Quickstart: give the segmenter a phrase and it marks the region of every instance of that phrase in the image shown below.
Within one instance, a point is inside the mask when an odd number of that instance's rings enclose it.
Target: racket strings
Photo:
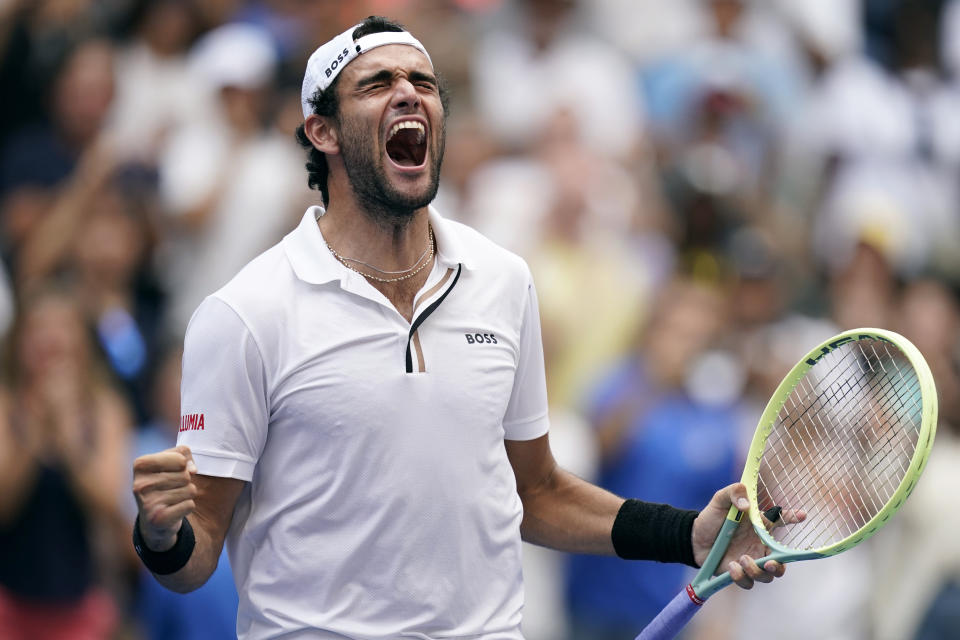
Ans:
[[[828,427],[823,424],[821,414],[812,412],[812,420],[818,420],[822,429],[818,429],[816,424],[804,424],[800,418],[795,418],[792,423],[792,427],[798,425],[805,430],[799,443],[804,447],[802,453],[807,460],[811,461],[810,468],[812,478],[819,478],[823,473],[817,474],[815,464],[824,465],[824,459],[832,463],[832,467],[826,470],[836,473],[840,465],[856,470],[856,465],[848,465],[850,459],[838,458],[844,451],[836,447],[837,443],[827,439]],[[825,492],[826,496],[833,502],[834,512],[846,512],[850,513],[856,510],[859,517],[864,517],[864,511],[857,503],[845,501],[843,495],[838,495],[834,492]],[[808,501],[816,498],[815,491],[824,489],[823,485],[816,486],[810,485],[800,490],[796,490],[795,480],[799,477],[795,474],[789,477],[797,495],[802,499]],[[810,449],[807,444],[812,441],[825,441],[834,445],[824,453],[818,454]],[[818,402],[807,404],[801,415],[805,417],[809,412],[811,408],[821,408],[822,394],[818,394]],[[846,531],[838,528],[838,523],[833,523],[834,528],[843,537],[855,531],[848,523]],[[780,459],[781,466],[785,468],[786,464]],[[848,407],[839,407],[840,411]],[[811,425],[813,429],[812,434],[810,429]]]
[[[838,502],[836,495],[828,494],[833,500],[835,509],[845,510],[849,512],[857,512],[858,520],[862,521],[870,515],[863,510],[871,505],[860,506],[857,501],[843,500],[842,494],[839,499],[844,503]],[[807,439],[822,439],[824,435],[823,431],[814,424],[805,426]],[[861,457],[866,452],[861,446],[860,456],[854,456],[853,465],[848,465],[846,461],[841,461],[845,467],[849,467],[855,471],[859,471],[859,465],[855,463],[861,462],[863,461],[856,458]],[[861,375],[857,384],[852,384],[848,381],[845,383],[840,385],[841,391],[849,391],[850,388],[854,388],[863,384],[863,380],[865,376]],[[836,451],[831,451],[825,456],[833,461],[835,467],[837,463]],[[862,371],[867,372],[874,368],[868,359],[865,363],[866,365]],[[843,529],[838,529],[838,532],[843,533],[849,533],[855,530],[850,527],[854,525],[849,525],[844,532]],[[873,502],[873,508],[878,509],[881,505],[877,503],[875,498],[869,501]],[[810,450],[808,446],[805,451],[807,457],[810,457]],[[875,395],[877,390],[875,382],[873,391]],[[807,409],[817,405],[811,405],[807,402]],[[874,433],[874,438],[882,437]],[[880,361],[880,368],[885,369]],[[821,429],[824,425],[820,419]],[[874,416],[877,420],[876,412],[874,410]],[[868,497],[872,498],[872,496],[868,493]],[[863,480],[862,476],[858,479]],[[812,432],[811,431],[811,426],[813,427]],[[830,385],[825,385],[829,388]],[[825,386],[821,384],[820,386]],[[844,407],[839,408],[843,409]]]
[[[894,439],[898,433],[897,426],[902,427],[896,409],[901,409],[905,407],[904,396],[904,389],[909,393],[910,387],[903,378],[902,372],[898,368],[898,374],[904,386],[897,388],[895,381],[889,378],[879,378],[882,380],[880,388],[871,388],[874,393],[868,395],[868,398],[878,396],[889,397],[892,390],[895,400],[890,404],[890,408],[894,409],[898,424],[891,424],[890,420],[885,420],[878,415],[875,401],[867,400],[867,405],[872,413],[873,421],[866,421],[867,427],[876,440],[886,446],[875,446],[873,455],[872,466],[867,466],[865,471],[868,476],[878,471],[880,466],[885,462],[892,460],[900,464],[899,473],[895,474],[897,481],[891,488],[891,494],[899,484],[899,479],[906,472],[912,449],[907,450],[903,441]],[[902,456],[893,458],[885,457],[879,454],[886,453],[892,446],[900,446]],[[887,427],[885,435],[879,434],[872,428],[876,423]],[[883,360],[873,349],[875,358],[882,370],[887,371],[883,365]],[[913,391],[919,396],[919,380],[915,380]],[[887,472],[884,477],[888,480],[892,480],[893,476]],[[844,415],[849,420],[854,414],[848,412]],[[816,419],[822,423],[822,415],[817,414]],[[871,460],[867,459],[864,465],[870,465]],[[859,440],[853,439],[854,444],[858,444]],[[863,454],[868,452],[861,447]],[[846,424],[848,429],[854,425]],[[918,396],[915,401],[920,401]],[[883,507],[882,503],[877,508]]]
[[[881,510],[898,488],[909,467],[919,436],[922,412],[920,382],[908,359],[894,346],[881,341],[865,339],[843,345],[823,357],[794,388],[775,421],[762,457],[758,482],[758,500],[762,509],[775,505],[807,511],[806,522],[778,528],[773,534],[780,542],[795,549],[814,549],[828,546],[855,534]]]
[[[825,441],[826,436],[825,433],[828,429],[827,425],[823,423],[823,417],[822,413],[813,412],[811,419],[817,421],[824,430],[815,429],[815,434],[811,434],[808,426],[804,426],[807,430],[806,434],[810,439],[814,436]],[[806,407],[800,416],[794,419],[790,426],[794,426],[810,413],[810,409],[822,409],[823,402],[813,403],[803,403]],[[849,427],[849,419],[852,414],[847,410],[850,406],[841,406],[835,408],[835,413],[841,413],[840,423],[842,423],[845,416],[847,419],[847,427]],[[840,445],[843,441],[828,441],[835,447]],[[811,391],[816,391],[815,386],[807,384]],[[843,386],[850,387],[849,381],[846,381]],[[879,421],[879,418],[874,411],[874,418]],[[798,404],[795,400],[791,403],[795,406]],[[865,376],[861,376],[860,382],[861,382]],[[847,397],[854,398],[849,393]],[[822,400],[822,397],[817,399]],[[809,453],[809,448],[806,452]]]
[[[834,511],[848,514],[847,522],[832,522],[832,530],[845,538],[869,520],[885,503],[885,499],[879,499],[875,492],[860,493],[857,488],[853,486],[853,493],[859,493],[856,500],[852,494],[838,493],[826,493],[833,503]],[[854,450],[844,457],[838,457],[838,450],[835,446],[821,457],[821,466],[825,457],[830,464],[825,473],[822,469],[814,477],[837,474],[841,467],[857,475],[855,480],[862,484],[868,482],[861,470],[867,463],[865,456],[869,453],[857,439],[848,440],[854,445]],[[804,425],[807,439],[823,440],[827,429],[822,419],[822,414],[813,414],[814,418],[821,424],[819,429],[816,424]],[[847,392],[862,385],[865,376],[861,375],[854,385],[848,382],[840,385],[840,391]],[[878,433],[868,425],[872,423],[868,419],[866,423],[874,441],[884,442],[884,434]],[[881,384],[879,389],[875,381],[869,388],[874,396],[883,391],[883,387],[889,387],[891,383]],[[865,362],[864,372],[875,370],[868,358]],[[880,418],[873,409],[873,419],[879,422]],[[849,428],[849,424],[844,425],[842,416],[840,428]],[[809,490],[802,497],[811,499]],[[895,485],[888,490],[889,495],[896,489]],[[835,412],[850,408],[848,407],[839,407]],[[805,454],[810,458],[810,451],[807,447]],[[894,429],[888,428],[887,433],[893,433]],[[881,445],[876,449],[881,451],[885,448]],[[850,414],[848,410],[845,415],[849,419]],[[866,407],[859,407],[862,413]],[[811,434],[809,426],[814,427]],[[885,369],[880,361],[880,368]],[[887,427],[893,427],[888,422]],[[841,528],[839,524],[846,524]],[[802,544],[806,541],[798,540]],[[887,443],[891,438],[887,437]]]
[[[822,421],[822,416],[820,412],[827,404],[822,401],[826,395],[818,387],[825,386],[829,389],[834,383],[824,380],[820,381],[820,385],[814,385],[808,380],[802,379],[798,386],[801,390],[805,382],[807,387],[807,393],[805,397],[800,399],[792,395],[787,401],[795,408],[802,407],[787,427],[792,428],[800,424],[805,430],[805,438],[799,440],[799,445],[803,448],[803,452],[808,460],[813,460],[818,456],[808,447],[808,442],[817,439],[828,442],[837,447],[839,442],[826,440],[825,433],[815,427],[815,434],[811,434],[809,427],[801,422],[806,418],[819,421],[822,427],[826,428]],[[770,443],[776,445],[778,438],[782,438],[783,434],[789,432],[775,431],[771,433]],[[787,468],[787,463],[780,459],[778,450],[775,446],[771,448],[776,454],[782,468]],[[834,369],[838,377],[840,374],[840,369]],[[828,456],[835,451],[827,451]],[[809,396],[816,396],[812,401]],[[840,406],[840,410],[848,408]],[[849,385],[849,380],[843,384]],[[796,480],[792,476],[789,480]]]
[[[821,495],[832,501],[832,513],[848,513],[848,519],[830,522],[830,530],[836,533],[841,537],[845,537],[855,531],[855,527],[869,519],[869,514],[865,510],[871,506],[862,504],[863,500],[851,500],[847,494],[824,490],[825,486],[822,482],[815,486],[809,486],[804,490],[797,491],[794,485],[794,491],[805,504]],[[813,465],[809,465],[812,477],[818,478],[828,474],[836,475],[839,468],[846,467],[856,470],[862,452],[854,451],[849,459],[838,459],[838,452],[834,450],[820,456],[819,469]],[[806,546],[816,546],[797,539],[794,543]],[[814,428],[815,437],[819,439],[823,437],[819,429]],[[808,531],[822,531],[825,523],[819,523],[820,529],[808,528]],[[815,459],[807,448],[803,453],[811,460]],[[810,429],[806,429],[806,438],[813,438]],[[856,524],[851,524],[850,520],[857,520]],[[874,508],[878,507],[874,501]]]

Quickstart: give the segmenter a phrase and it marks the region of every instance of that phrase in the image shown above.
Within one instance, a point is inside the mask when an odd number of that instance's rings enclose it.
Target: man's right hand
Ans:
[[[194,511],[198,490],[194,480],[197,469],[188,446],[181,445],[174,448],[136,458],[133,467],[133,492],[138,505],[140,533],[149,549],[160,552],[170,549],[175,543],[183,518]]]

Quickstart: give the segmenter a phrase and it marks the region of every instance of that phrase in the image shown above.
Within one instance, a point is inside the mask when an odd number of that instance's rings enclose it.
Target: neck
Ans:
[[[426,207],[414,211],[408,218],[398,219],[396,223],[390,225],[380,216],[371,215],[358,207],[335,206],[331,205],[318,222],[325,240],[341,255],[370,264],[383,271],[395,271],[407,268],[422,256],[428,244],[428,212]]]

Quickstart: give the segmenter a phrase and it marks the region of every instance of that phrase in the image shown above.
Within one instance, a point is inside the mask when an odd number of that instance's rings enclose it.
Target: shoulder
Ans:
[[[267,304],[278,302],[283,296],[290,284],[295,278],[281,242],[277,243],[246,264],[233,278],[213,294],[238,311],[248,312]]]
[[[532,282],[531,272],[525,260],[518,255],[497,244],[470,226],[451,220],[443,219],[444,230],[454,238],[465,263],[469,270],[483,276],[498,279],[503,278],[526,285]]]
[[[204,331],[227,338],[238,330],[256,333],[257,327],[269,326],[265,321],[279,313],[295,279],[282,247],[279,242],[255,258],[245,266],[228,282],[205,299],[193,314],[187,331],[195,332],[202,327]]]

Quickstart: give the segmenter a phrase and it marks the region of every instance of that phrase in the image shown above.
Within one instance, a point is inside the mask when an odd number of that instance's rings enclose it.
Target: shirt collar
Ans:
[[[317,219],[323,214],[323,207],[311,206],[306,211],[299,225],[283,238],[284,249],[294,271],[299,279],[310,284],[322,284],[342,279],[342,271],[338,263],[329,250],[317,224]]]
[[[317,219],[323,214],[323,208],[319,206],[311,206],[306,211],[298,227],[286,235],[282,241],[285,252],[295,273],[300,280],[312,284],[322,284],[343,279],[344,271],[340,264],[330,252],[317,224]],[[467,255],[452,223],[441,216],[431,204],[428,208],[428,216],[436,237],[438,262],[447,266],[462,264],[467,268],[472,268],[472,262]]]
[[[437,245],[437,258],[440,263],[447,266],[453,266],[460,264],[469,269],[474,269],[474,263],[469,254],[466,250],[457,229],[453,226],[457,223],[445,220],[431,204],[428,208],[428,217],[433,229]]]

